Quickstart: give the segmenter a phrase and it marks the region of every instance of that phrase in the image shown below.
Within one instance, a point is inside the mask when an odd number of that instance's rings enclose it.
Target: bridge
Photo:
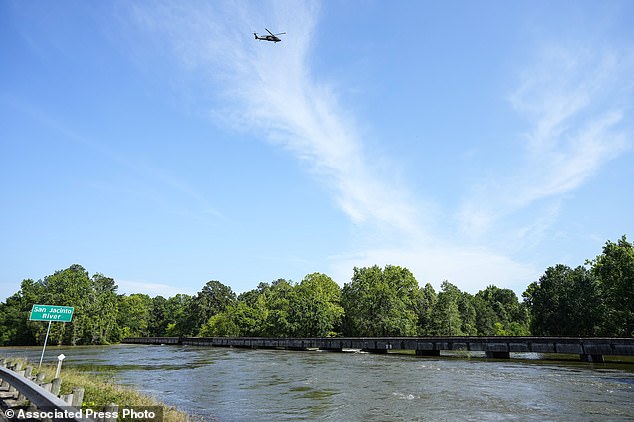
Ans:
[[[387,353],[394,350],[409,350],[420,356],[440,356],[442,351],[457,351],[484,352],[487,358],[509,359],[512,353],[526,353],[579,355],[580,359],[587,362],[604,362],[604,356],[634,356],[634,338],[588,338],[566,337],[466,336],[436,336],[432,337],[412,337],[296,338],[230,337],[137,337],[124,339],[122,343],[133,344],[168,344],[202,346],[266,349],[307,350],[315,349],[331,351],[343,351],[347,349],[353,349],[376,353]]]

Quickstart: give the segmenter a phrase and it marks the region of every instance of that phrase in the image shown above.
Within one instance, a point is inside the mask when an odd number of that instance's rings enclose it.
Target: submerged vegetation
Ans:
[[[53,344],[101,344],[114,343],[131,336],[261,336],[282,337],[331,336],[501,335],[634,336],[634,246],[624,236],[615,243],[607,241],[600,255],[575,269],[561,264],[547,268],[542,276],[527,287],[521,302],[513,291],[491,285],[473,295],[463,291],[448,281],[443,282],[438,292],[428,283],[421,287],[409,269],[397,266],[354,268],[352,279],[341,287],[327,275],[319,273],[309,274],[299,283],[281,279],[268,283],[260,283],[255,289],[236,295],[231,288],[218,281],[210,281],[194,296],[179,294],[169,298],[141,294],[119,295],[114,279],[98,273],[91,276],[81,265],[74,265],[37,281],[25,279],[19,291],[0,304],[0,345],[27,345],[42,344],[45,333],[45,324],[27,321],[33,303],[75,306],[72,323],[52,324],[49,342]]]

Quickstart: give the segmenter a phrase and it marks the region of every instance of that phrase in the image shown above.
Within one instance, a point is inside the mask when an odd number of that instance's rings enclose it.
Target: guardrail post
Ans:
[[[13,392],[17,392],[17,390],[13,385],[9,384],[8,385],[8,392],[13,393]]]
[[[51,393],[57,396],[60,392],[62,380],[61,378],[56,378],[52,380],[51,387]]]
[[[73,389],[73,398],[71,404],[71,406],[76,407],[74,408],[80,409],[81,408],[83,404],[84,393],[85,389],[81,387],[77,387]]]
[[[46,375],[45,374],[44,372],[41,372],[37,374],[35,382],[39,385],[42,386],[43,383]]]
[[[72,402],[74,398],[72,393],[70,394],[61,395],[60,398],[68,404],[69,406],[72,405]]]

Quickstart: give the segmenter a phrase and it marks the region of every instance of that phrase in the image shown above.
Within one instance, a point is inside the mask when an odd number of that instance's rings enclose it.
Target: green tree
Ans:
[[[568,291],[570,290],[568,286],[568,279],[572,268],[559,264],[554,267],[549,267],[544,274],[540,278],[538,282],[531,283],[524,294],[526,301],[530,304],[531,314],[531,332],[535,335],[560,335],[569,324],[568,318],[564,314],[565,299]]]
[[[596,276],[591,271],[582,266],[579,266],[572,271],[572,283],[566,299],[567,305],[566,309],[570,314],[570,328],[567,335],[582,336],[589,336],[606,335],[602,327],[605,315],[605,301],[601,291],[600,283]]]
[[[188,313],[191,306],[192,296],[185,294],[178,294],[167,299],[164,308],[164,316],[166,324],[166,336],[174,337],[190,335],[193,331],[193,327],[190,318],[188,317]]]
[[[238,301],[244,302],[248,305],[254,307],[258,299],[265,298],[267,292],[272,286],[268,283],[260,282],[256,289],[252,289],[252,290],[241,293],[238,297]]]
[[[460,330],[462,333],[462,335],[466,335],[473,336],[477,335],[476,312],[475,308],[473,304],[473,296],[466,292],[460,292],[460,295],[458,299],[458,308],[460,315],[461,321],[461,325]]]
[[[240,294],[238,298],[238,304],[240,308],[237,313],[242,336],[251,336],[256,337],[268,335],[267,326],[269,311],[267,304],[267,292],[271,286],[267,283],[259,283],[258,288]]]
[[[158,337],[167,335],[167,329],[169,322],[167,319],[166,313],[167,299],[160,295],[152,298],[152,317],[149,323],[149,335]]]
[[[20,291],[9,297],[4,303],[0,303],[0,346],[17,345],[36,345],[39,333],[38,330],[42,328],[43,323],[39,322],[29,322],[28,320],[32,305],[39,302],[39,298],[42,294],[42,286],[31,279],[25,279],[21,284]]]
[[[408,269],[397,266],[387,266],[383,270],[377,266],[362,268],[354,268],[352,281],[344,285],[342,292],[342,303],[344,310],[344,335],[363,336],[408,336],[417,334],[418,318],[416,312],[418,301],[419,286],[413,275]]]
[[[530,308],[531,318],[531,332],[535,335],[585,336],[597,334],[601,310],[603,306],[595,278],[590,271],[580,265],[574,270],[565,265],[559,264],[554,267],[549,267],[539,281],[531,284],[524,293],[525,301]]]
[[[615,243],[608,241],[605,245],[601,255],[597,256],[591,263],[591,271],[598,279],[604,303],[603,335],[629,337],[634,335],[634,244],[628,242],[625,235]]]
[[[194,297],[190,303],[189,314],[189,324],[190,334],[197,334],[205,323],[207,323],[211,317],[226,310],[229,305],[235,304],[236,300],[236,296],[230,287],[225,285],[218,281],[214,280],[206,283],[198,294]]]
[[[423,336],[430,335],[432,331],[433,320],[432,319],[432,313],[437,301],[437,296],[433,287],[429,282],[424,287],[419,290],[419,294],[417,296],[417,301],[416,308],[418,319],[418,334]]]
[[[530,333],[528,323],[529,315],[526,306],[520,303],[516,294],[511,289],[503,289],[490,285],[485,289],[478,292],[474,297],[473,303],[476,310],[476,321],[477,330],[479,335],[515,335],[527,335]]]
[[[82,339],[82,343],[87,344],[104,344],[119,341],[118,334],[117,318],[118,312],[118,303],[117,286],[112,278],[96,273],[90,278],[91,286],[88,303],[84,308],[86,315],[86,330]]]
[[[264,336],[279,337],[284,337],[291,336],[293,332],[293,325],[291,320],[290,297],[294,287],[292,281],[288,281],[284,279],[279,279],[264,287],[263,294],[266,300],[266,307],[268,311],[266,315],[266,320],[262,331]]]
[[[75,264],[66,269],[58,271],[36,282],[30,279],[22,281],[20,291],[8,299],[5,304],[0,304],[0,344],[19,344],[23,345],[43,343],[48,324],[40,322],[27,322],[30,310],[34,304],[42,304],[74,307],[73,320],[68,323],[52,323],[49,338],[50,344],[101,344],[118,340],[116,319],[117,311],[117,303],[116,286],[113,279],[97,274],[90,277],[88,273],[82,266]]]
[[[121,338],[130,337],[147,337],[150,333],[150,322],[153,314],[152,305],[152,299],[146,294],[135,293],[128,296],[124,295],[119,296],[119,311],[117,320],[121,330],[120,334]]]
[[[432,335],[463,335],[462,327],[463,323],[460,311],[460,303],[462,300],[462,292],[454,285],[445,280],[441,285],[441,290],[438,294],[436,304],[432,312]]]
[[[44,278],[42,282],[42,295],[39,299],[45,304],[74,307],[74,312],[72,322],[59,324],[52,324],[49,337],[49,341],[53,344],[68,344],[73,345],[85,343],[89,343],[92,336],[91,330],[95,318],[90,300],[93,296],[92,285],[88,272],[81,265],[75,264],[66,269],[59,271]]]
[[[258,304],[254,307],[250,306],[244,301],[239,301],[234,305],[229,305],[226,310],[213,316],[201,329],[200,336],[260,336],[266,319],[266,309],[262,306],[263,302],[263,298],[261,298]]]
[[[492,307],[480,294],[482,292],[478,292],[473,298],[472,303],[476,312],[476,328],[479,336],[491,336],[496,335],[496,326],[499,322],[498,317]]]
[[[230,305],[226,310],[211,317],[207,323],[203,325],[198,336],[205,337],[227,336],[230,337],[241,336],[241,331],[240,327],[236,322],[236,318],[234,306]]]
[[[300,284],[294,287],[289,297],[290,320],[292,321],[293,329],[292,335],[300,337],[324,337],[339,330],[343,313],[341,305],[341,291],[336,282],[326,275],[318,273],[313,273],[305,277]]]
[[[259,337],[264,335],[268,313],[264,297],[259,297],[251,307],[244,302],[239,302],[235,305],[234,318],[237,324],[240,328],[240,335],[243,336]]]
[[[149,332],[151,337],[159,337],[166,336],[167,330],[167,324],[169,323],[166,318],[166,313],[167,299],[160,295],[159,295],[152,298],[152,317],[149,324]]]

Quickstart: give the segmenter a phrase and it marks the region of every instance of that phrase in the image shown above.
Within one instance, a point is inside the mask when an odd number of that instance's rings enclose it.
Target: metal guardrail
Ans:
[[[69,409],[72,409],[68,403],[58,397],[24,376],[0,365],[0,379],[5,381],[17,390],[21,394],[39,409],[46,409],[47,412],[53,412],[57,411],[61,415],[67,415],[73,412],[68,412]],[[53,418],[52,421],[69,421],[76,422],[95,421],[85,416],[81,418],[71,417]]]

